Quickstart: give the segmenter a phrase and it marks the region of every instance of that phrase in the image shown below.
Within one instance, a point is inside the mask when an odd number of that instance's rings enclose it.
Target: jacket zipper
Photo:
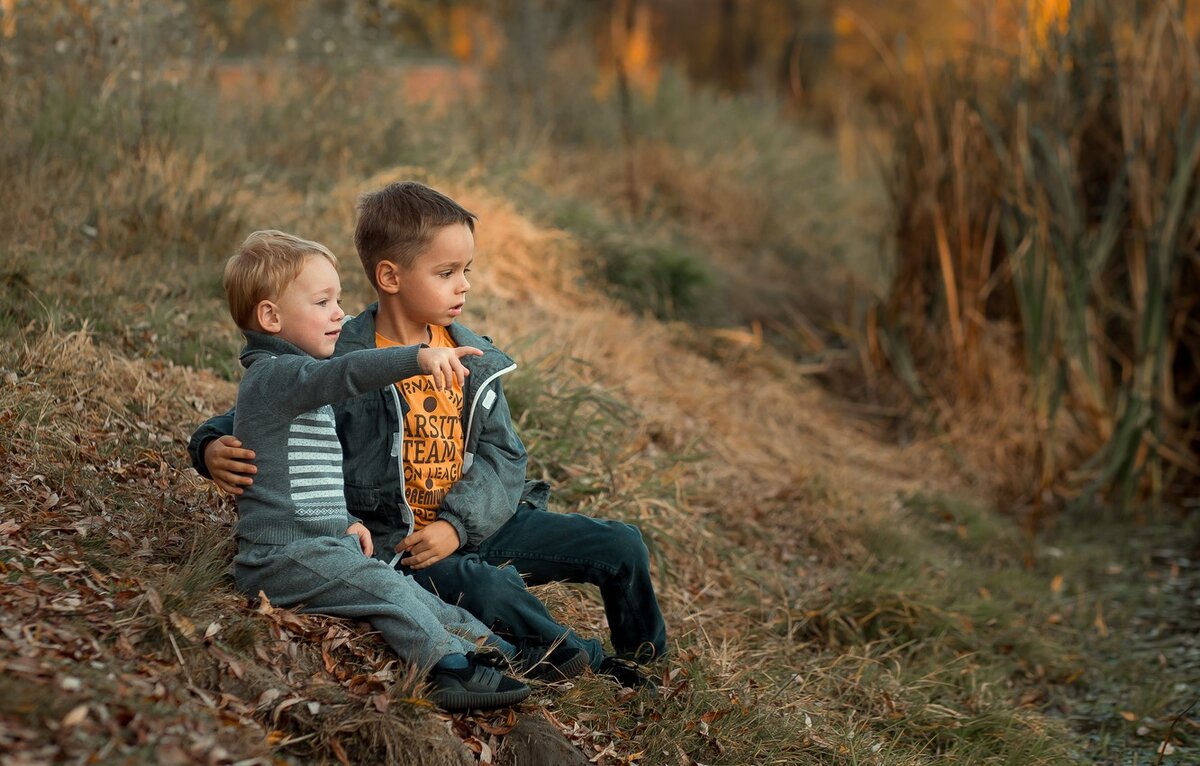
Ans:
[[[402,502],[402,510],[407,511],[407,518],[402,518],[407,527],[405,536],[413,532],[415,515],[407,499],[407,491],[403,463],[403,419],[401,403],[394,384],[388,387],[393,398],[398,427],[394,441],[396,452],[396,457],[399,474],[400,490],[400,495]],[[389,563],[390,567],[394,568],[402,556],[398,551]]]
[[[464,432],[464,452],[462,473],[466,473],[473,463],[474,453],[466,450],[466,446],[469,442],[476,407],[481,397],[489,385],[498,378],[515,370],[518,366],[514,363],[509,366],[495,372],[482,382],[472,400],[467,416]]]

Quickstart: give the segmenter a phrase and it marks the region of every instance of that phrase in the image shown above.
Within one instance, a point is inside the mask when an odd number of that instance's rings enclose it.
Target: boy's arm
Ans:
[[[498,380],[494,385],[497,396],[490,410],[486,410],[472,464],[453,485],[438,509],[438,518],[451,524],[459,535],[460,545],[477,545],[491,535],[513,516],[524,490],[527,453],[513,426],[509,407]]]
[[[358,396],[369,391],[385,388],[396,381],[422,373],[418,359],[419,345],[376,349],[362,349],[329,359],[316,359],[297,356],[282,356],[255,364],[250,369],[251,374],[262,364],[269,365],[262,369],[262,376],[255,383],[257,390],[272,397],[281,411],[298,414]]]
[[[327,405],[353,398],[368,392],[389,387],[397,381],[418,375],[431,375],[437,388],[449,388],[455,378],[462,386],[469,371],[461,362],[462,357],[482,355],[482,351],[474,347],[434,348],[422,345],[361,349],[328,359],[316,359],[291,355],[275,357],[252,366],[242,384],[243,396],[248,380],[256,394],[269,397],[275,410],[296,415]]]
[[[227,413],[209,418],[193,433],[188,445],[188,452],[195,470],[202,476],[209,479],[213,478],[205,463],[204,456],[204,451],[210,442],[223,436],[232,434],[235,412],[235,408],[231,408]]]

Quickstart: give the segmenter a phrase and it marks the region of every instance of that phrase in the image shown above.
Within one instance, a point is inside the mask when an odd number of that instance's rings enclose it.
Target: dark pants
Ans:
[[[662,656],[666,649],[665,627],[650,577],[648,551],[637,528],[617,521],[595,519],[578,514],[561,514],[538,510],[523,502],[513,517],[475,550],[460,551],[423,570],[408,570],[417,582],[452,604],[460,605],[496,631],[517,639],[548,643],[562,638],[564,644],[586,650],[595,669],[605,655],[599,640],[583,639],[554,620],[543,603],[525,587],[553,582],[589,583],[599,587],[616,652],[646,659]]]

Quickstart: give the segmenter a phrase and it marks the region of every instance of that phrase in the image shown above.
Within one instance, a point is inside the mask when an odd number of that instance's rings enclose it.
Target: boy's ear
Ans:
[[[403,275],[400,266],[392,261],[385,259],[378,262],[375,268],[375,280],[379,291],[391,295],[396,294],[399,290]]]
[[[262,331],[268,333],[278,333],[281,329],[281,318],[277,306],[269,300],[264,299],[257,304],[255,308],[254,317]]]

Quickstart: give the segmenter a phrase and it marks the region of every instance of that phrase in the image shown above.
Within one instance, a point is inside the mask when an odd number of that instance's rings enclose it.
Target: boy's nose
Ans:
[[[470,283],[464,275],[461,281],[460,288],[460,292],[464,293],[470,290],[471,286]]]

